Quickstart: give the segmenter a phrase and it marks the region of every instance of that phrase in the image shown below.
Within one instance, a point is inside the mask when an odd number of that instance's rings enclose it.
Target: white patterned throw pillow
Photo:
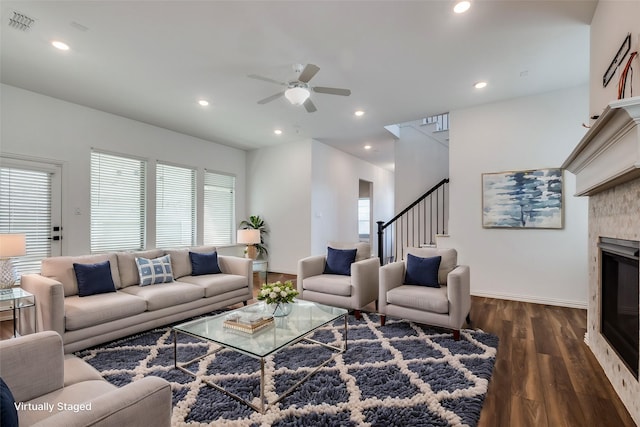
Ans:
[[[149,259],[138,257],[135,258],[139,276],[139,285],[144,286],[163,283],[173,282],[173,277],[170,259],[170,254],[153,259]]]

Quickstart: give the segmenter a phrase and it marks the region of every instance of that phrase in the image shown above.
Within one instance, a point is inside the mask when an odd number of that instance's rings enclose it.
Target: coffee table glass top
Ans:
[[[257,316],[262,315],[267,316],[271,314],[270,307],[261,302],[227,312],[214,316],[198,319],[174,326],[173,329],[225,346],[255,357],[264,357],[302,338],[306,335],[326,324],[336,320],[348,313],[346,309],[333,307],[308,301],[299,300],[294,303],[291,312],[288,316],[274,318],[274,324],[251,334],[227,328],[222,325],[226,318],[235,314]]]

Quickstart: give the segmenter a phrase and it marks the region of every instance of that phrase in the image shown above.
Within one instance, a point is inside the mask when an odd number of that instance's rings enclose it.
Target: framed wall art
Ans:
[[[558,168],[488,173],[482,174],[482,225],[486,228],[516,228],[563,229],[563,170]]]

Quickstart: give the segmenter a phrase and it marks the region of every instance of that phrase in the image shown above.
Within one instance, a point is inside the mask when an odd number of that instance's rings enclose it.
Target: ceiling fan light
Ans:
[[[289,102],[294,105],[302,105],[308,99],[310,95],[310,91],[306,88],[302,87],[292,87],[285,91],[284,95]]]

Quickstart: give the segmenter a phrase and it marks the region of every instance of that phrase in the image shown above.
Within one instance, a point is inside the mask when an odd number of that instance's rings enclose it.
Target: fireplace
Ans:
[[[639,299],[640,278],[639,273],[639,242],[634,241],[601,237],[599,245],[601,252],[601,333],[637,379],[638,378],[640,322],[639,311],[640,304]]]

